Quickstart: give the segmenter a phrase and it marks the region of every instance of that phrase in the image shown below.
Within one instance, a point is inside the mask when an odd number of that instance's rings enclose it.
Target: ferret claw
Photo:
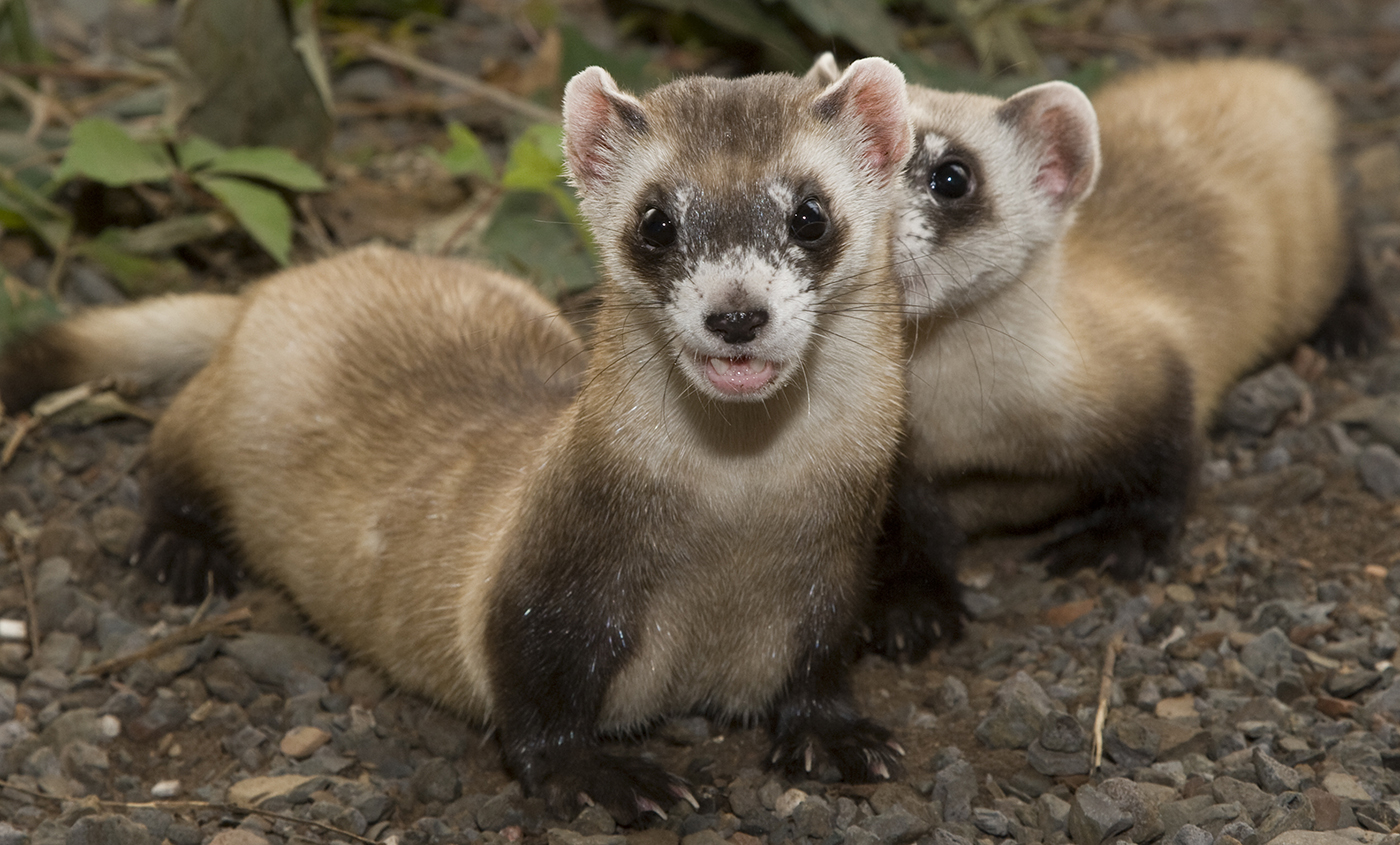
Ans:
[[[876,759],[871,766],[871,771],[875,776],[888,781],[891,777],[889,769],[883,761]]]
[[[804,763],[805,771],[810,772],[813,770],[814,760],[814,749],[809,743],[804,750]]]
[[[587,792],[581,791],[577,795],[578,802],[582,805],[590,807],[595,806],[595,802]]]
[[[642,797],[636,799],[638,810],[643,813],[648,812],[652,812],[659,816],[663,821],[668,819],[667,813],[655,802],[648,798]]]
[[[886,740],[886,745],[900,756],[903,757],[907,755],[905,750],[900,743],[893,739]]]
[[[700,810],[700,805],[689,788],[681,784],[671,784],[670,791],[678,798],[684,800],[692,806],[696,810]]]

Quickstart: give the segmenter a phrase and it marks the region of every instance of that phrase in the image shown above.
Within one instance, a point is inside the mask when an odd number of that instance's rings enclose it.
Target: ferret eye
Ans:
[[[794,211],[790,219],[790,231],[793,237],[799,241],[810,244],[820,240],[827,232],[829,228],[829,220],[819,201],[814,198],[807,198]]]
[[[638,233],[645,245],[654,249],[666,248],[675,242],[677,235],[676,226],[670,217],[662,209],[652,206],[646,209],[641,218],[638,228]]]
[[[929,188],[932,193],[944,199],[960,199],[970,192],[972,185],[972,174],[970,169],[964,164],[958,161],[946,161],[935,167],[932,172],[929,179]]]

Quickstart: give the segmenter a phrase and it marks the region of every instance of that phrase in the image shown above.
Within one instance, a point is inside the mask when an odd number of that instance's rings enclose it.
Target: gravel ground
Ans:
[[[37,640],[0,640],[0,844],[269,845],[297,842],[487,843],[547,840],[552,845],[750,845],[791,842],[807,845],[1160,842],[1188,845],[1400,843],[1400,680],[1394,664],[1400,635],[1400,345],[1394,343],[1363,362],[1330,362],[1307,350],[1247,381],[1233,395],[1201,469],[1202,487],[1177,568],[1156,570],[1145,585],[1120,585],[1088,573],[1056,580],[1021,559],[1035,539],[988,540],[970,551],[966,568],[972,623],[964,640],[911,667],[866,657],[854,675],[862,709],[891,726],[908,753],[904,777],[878,786],[783,782],[758,768],[767,742],[762,730],[686,717],[658,727],[640,746],[694,783],[699,810],[681,802],[646,830],[623,830],[596,807],[570,820],[553,818],[504,773],[491,735],[388,687],[376,673],[321,643],[276,592],[249,584],[237,597],[196,608],[170,604],[168,590],[119,564],[139,523],[138,468],[150,426],[136,419],[48,426],[30,435],[0,479],[0,509],[11,544],[0,567],[0,620],[30,620]],[[1036,35],[1053,68],[1108,54],[1127,64],[1147,57],[1248,52],[1294,59],[1333,86],[1347,113],[1347,149],[1366,270],[1400,312],[1400,2],[1106,2],[1089,31]],[[1090,765],[1100,699],[1108,702],[1101,767]],[[401,142],[422,129],[406,120],[374,129]],[[197,635],[153,653],[141,649],[188,629]],[[399,169],[398,190],[416,191],[412,167]],[[358,225],[374,230],[374,209],[365,209]]]

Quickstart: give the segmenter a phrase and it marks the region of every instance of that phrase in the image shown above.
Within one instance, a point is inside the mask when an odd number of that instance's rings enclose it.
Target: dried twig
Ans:
[[[381,42],[365,39],[354,39],[348,43],[363,50],[366,54],[378,60],[404,69],[416,74],[448,84],[521,115],[533,121],[555,123],[560,122],[560,114],[478,79],[427,61],[409,53],[399,50]]]
[[[50,418],[84,401],[113,388],[114,380],[110,378],[100,378],[47,396],[35,403],[31,414],[19,418],[15,429],[0,455],[0,469],[8,465],[26,436]],[[144,415],[139,409],[129,408],[127,413],[152,421],[150,415]]]
[[[221,615],[180,629],[166,637],[132,653],[94,664],[82,670],[83,674],[100,675],[122,670],[135,663],[164,653],[179,645],[198,640],[209,634],[218,632],[225,628],[251,619],[252,611],[247,607],[237,609]]]
[[[1124,643],[1124,634],[1119,630],[1110,640],[1106,648],[1101,676],[1097,710],[1095,716],[1093,735],[1091,770],[1098,771],[1102,762],[1104,741],[1103,737],[1114,678],[1114,666],[1117,655]]]
[[[166,800],[146,802],[126,802],[99,800],[98,804],[105,808],[124,810],[147,808],[167,810],[183,808],[196,809],[211,809],[228,813],[243,813],[292,823],[347,837],[356,842],[378,845],[375,841],[323,822],[241,805],[191,800]],[[0,778],[0,789],[7,789],[36,798],[55,801],[64,801],[69,799],[24,788]]]
[[[17,76],[47,76],[99,81],[123,81],[149,83],[159,83],[167,80],[167,75],[155,71],[94,67],[78,64],[13,63],[0,63],[0,72]]]

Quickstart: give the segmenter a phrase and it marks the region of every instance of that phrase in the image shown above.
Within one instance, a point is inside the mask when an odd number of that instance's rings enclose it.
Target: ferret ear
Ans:
[[[804,76],[804,79],[817,81],[826,84],[833,83],[841,77],[841,72],[833,54],[828,51],[820,55],[809,70]]]
[[[563,146],[566,162],[574,183],[583,194],[602,189],[614,177],[617,160],[635,137],[647,133],[648,125],[643,106],[637,98],[620,90],[610,75],[600,67],[592,66],[576,74],[565,87],[563,106],[564,139]]]
[[[820,94],[813,104],[813,113],[824,122],[845,122],[851,124],[859,139],[859,152],[867,171],[883,184],[895,177],[902,169],[912,151],[913,142],[903,73],[892,63],[880,58],[865,58],[852,63],[843,74]]]
[[[1039,149],[1040,162],[1035,185],[1059,207],[1067,208],[1089,194],[1094,187],[1101,165],[1099,132],[1096,114],[1087,96],[1073,84],[1056,81],[1033,86],[1011,97],[996,110],[998,118],[1019,131]]]

